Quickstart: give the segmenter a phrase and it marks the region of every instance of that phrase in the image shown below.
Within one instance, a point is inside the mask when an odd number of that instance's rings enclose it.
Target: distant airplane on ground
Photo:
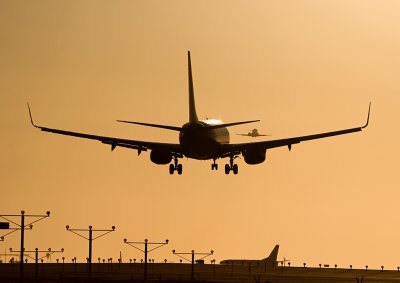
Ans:
[[[239,265],[246,265],[244,264],[257,265],[264,266],[265,265],[268,267],[276,267],[278,263],[277,259],[279,247],[279,245],[276,245],[268,257],[260,260],[237,259],[230,259],[221,261],[220,264]]]
[[[260,134],[259,135],[258,129],[254,128],[256,129],[253,129],[249,132],[246,134],[236,134],[242,136],[257,137],[264,136],[268,136],[270,135]]]
[[[370,109],[369,106],[367,121],[365,126],[304,136],[257,142],[229,144],[229,136],[228,127],[256,122],[260,120],[247,121],[228,123],[223,123],[219,120],[210,119],[204,120],[199,120],[196,112],[192,74],[190,51],[188,51],[189,103],[189,121],[181,127],[120,120],[116,120],[120,122],[165,129],[179,132],[179,143],[165,143],[135,140],[104,136],[63,130],[35,125],[33,121],[31,112],[28,103],[28,107],[32,125],[43,131],[58,134],[96,140],[111,146],[111,151],[118,147],[122,147],[137,150],[139,156],[142,151],[151,150],[150,158],[153,163],[163,165],[169,164],[169,173],[173,174],[176,170],[178,174],[182,174],[183,168],[178,159],[185,157],[200,160],[212,160],[211,170],[218,169],[217,159],[222,158],[229,158],[229,163],[225,164],[225,173],[229,174],[231,170],[236,175],[238,172],[238,165],[234,162],[236,158],[242,155],[246,164],[258,164],[264,162],[266,158],[266,151],[273,148],[287,146],[290,151],[292,145],[305,141],[362,131],[368,125]],[[229,97],[227,97],[227,103],[229,104]]]

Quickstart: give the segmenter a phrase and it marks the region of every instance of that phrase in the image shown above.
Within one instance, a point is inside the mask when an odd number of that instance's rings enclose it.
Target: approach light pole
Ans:
[[[144,281],[148,280],[147,279],[147,256],[150,252],[163,246],[168,244],[169,242],[169,240],[168,239],[163,242],[148,242],[148,239],[145,239],[144,242],[130,242],[126,240],[128,239],[124,239],[124,243],[125,243],[140,251],[142,251],[144,254]],[[153,248],[149,250],[148,249],[148,245],[155,245],[157,246]],[[137,247],[136,245],[143,245],[144,243],[144,250],[141,250],[143,249]]]
[[[205,258],[211,255],[213,255],[214,251],[212,250],[211,249],[210,253],[196,253],[193,249],[189,254],[188,252],[182,253],[183,252],[178,253],[174,250],[173,249],[173,254],[189,262],[191,262],[191,279],[193,282],[194,278],[194,269],[195,257],[196,255],[200,255],[204,256],[196,260],[200,260]],[[184,255],[191,255],[191,260],[188,259],[183,256]]]
[[[4,236],[8,235],[18,230],[22,231],[21,232],[20,249],[20,277],[22,282],[24,275],[23,269],[24,271],[24,249],[25,251],[24,245],[25,229],[31,230],[33,228],[33,224],[41,220],[50,216],[50,211],[46,211],[46,215],[27,215],[24,210],[22,210],[20,215],[0,215],[0,219],[3,219],[9,222],[1,222],[1,229],[6,229],[11,230],[11,231],[5,234],[0,237],[2,241],[4,240]],[[10,217],[13,218],[18,217],[22,218],[20,224],[16,223],[16,222],[11,220]],[[31,222],[27,223],[25,223],[25,218],[28,217],[34,218],[36,219]],[[12,228],[9,227],[10,223],[11,223],[17,226]]]
[[[92,229],[92,226],[89,226],[89,229],[71,229],[69,225],[66,225],[66,230],[75,234],[82,238],[83,238],[89,241],[89,250],[88,265],[89,281],[91,278],[91,273],[92,253],[92,244],[93,240],[95,240],[101,237],[114,231],[115,231],[115,225],[114,227],[113,225],[111,229]],[[101,232],[101,234],[96,237],[93,238],[93,232]],[[87,237],[86,237],[79,233],[81,233],[82,232],[89,232],[89,236]],[[75,260],[75,265],[76,263],[76,258]]]
[[[34,249],[36,250],[24,250],[24,253],[27,253],[27,257],[31,258],[31,259],[35,260],[35,278],[39,277],[38,276],[38,264],[39,260],[41,260],[49,255],[56,253],[63,253],[64,251],[63,247],[59,250],[53,250],[50,248],[47,250],[40,250],[37,248]],[[35,258],[32,257],[28,254],[31,253],[35,253]],[[39,257],[39,253],[45,253],[45,255],[41,257]],[[9,248],[10,252],[13,252],[12,248]],[[19,251],[13,251],[16,252],[21,252]]]

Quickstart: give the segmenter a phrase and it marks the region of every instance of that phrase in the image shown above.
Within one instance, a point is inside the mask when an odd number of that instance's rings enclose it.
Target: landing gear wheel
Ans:
[[[226,164],[225,167],[225,174],[229,174],[229,173],[231,169],[229,164]]]
[[[183,170],[183,168],[182,164],[178,164],[176,169],[179,175],[181,175]]]
[[[234,164],[232,168],[233,172],[235,175],[238,174],[238,165],[236,164]]]
[[[175,168],[173,164],[170,164],[169,167],[169,172],[172,176],[174,174]]]

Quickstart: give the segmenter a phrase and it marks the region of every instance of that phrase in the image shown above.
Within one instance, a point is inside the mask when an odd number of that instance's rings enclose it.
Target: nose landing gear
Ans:
[[[211,169],[213,170],[215,170],[213,169],[218,170],[218,164],[215,163],[216,159],[213,159],[213,164],[211,165]]]

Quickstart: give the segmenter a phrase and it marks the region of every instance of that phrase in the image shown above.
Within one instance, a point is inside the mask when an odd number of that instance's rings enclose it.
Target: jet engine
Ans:
[[[244,157],[244,159],[247,164],[252,164],[252,165],[261,163],[265,161],[266,157],[266,149],[263,149],[259,148],[261,149],[256,149],[246,150],[246,151],[242,153]]]
[[[171,162],[172,158],[172,156],[170,152],[169,151],[159,150],[152,150],[150,154],[150,158],[153,163],[161,165],[167,164]]]

